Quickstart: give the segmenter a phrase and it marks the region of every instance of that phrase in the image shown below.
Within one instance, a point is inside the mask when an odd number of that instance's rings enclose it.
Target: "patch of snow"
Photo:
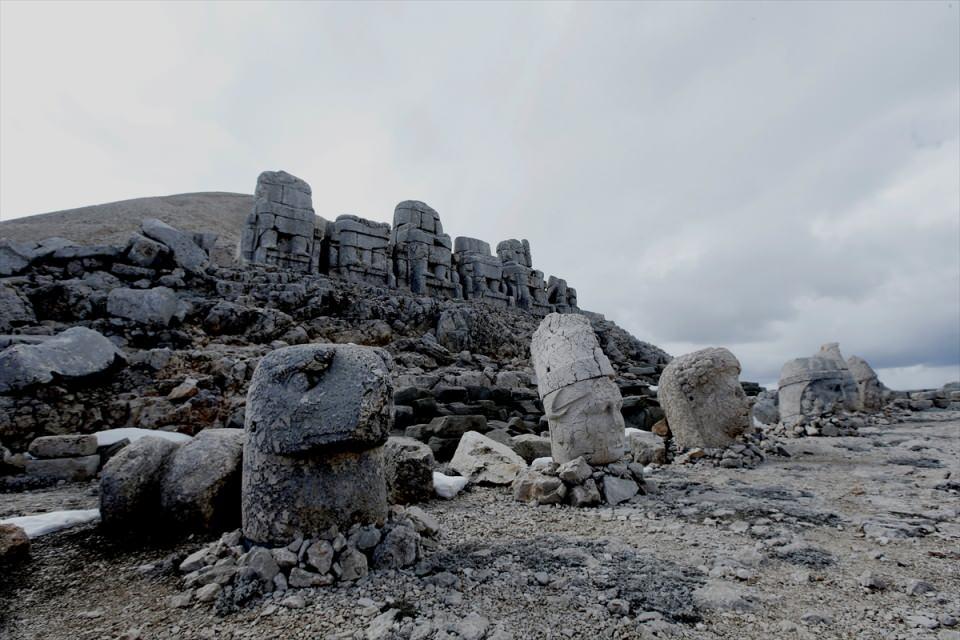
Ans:
[[[658,385],[651,385],[647,388],[652,391],[654,392],[658,392]]]
[[[759,428],[763,428],[765,425],[761,422],[754,416],[753,418],[752,416],[753,425],[754,427]]]
[[[177,443],[184,443],[189,441],[193,438],[189,435],[173,432],[130,427],[126,428],[119,428],[101,431],[96,433],[98,443],[98,447],[109,446],[126,438],[133,442],[143,437],[151,436],[168,440]]]
[[[99,520],[100,516],[100,509],[90,509],[88,510],[65,510],[27,516],[23,516],[0,520],[0,524],[12,524],[22,528],[30,539],[78,525]]]
[[[456,496],[467,484],[467,478],[456,476],[448,476],[438,472],[433,472],[433,483],[435,491],[442,498],[450,499]]]

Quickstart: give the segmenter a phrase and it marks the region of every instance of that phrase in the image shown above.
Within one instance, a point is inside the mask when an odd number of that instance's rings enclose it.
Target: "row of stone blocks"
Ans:
[[[499,243],[495,257],[486,241],[460,236],[454,242],[444,231],[437,212],[423,202],[410,200],[399,203],[394,212],[393,225],[346,214],[330,222],[314,214],[311,188],[306,182],[283,171],[261,173],[257,181],[254,210],[246,220],[237,256],[244,261],[271,265],[307,273],[325,273],[378,286],[403,287],[417,294],[448,298],[480,299],[501,306],[514,306],[543,313],[577,309],[576,291],[562,279],[551,276],[545,282],[544,273],[533,268],[529,243],[525,240],[507,240]]]

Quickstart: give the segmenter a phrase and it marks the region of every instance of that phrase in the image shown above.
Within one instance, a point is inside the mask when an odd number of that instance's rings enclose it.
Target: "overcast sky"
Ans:
[[[745,379],[774,382],[783,363],[836,339],[846,355],[861,354],[896,388],[934,386],[960,377],[960,19],[956,1],[901,3],[518,3],[196,4],[5,2],[0,5],[0,213],[2,219],[135,197],[212,190],[251,193],[260,170],[284,168],[312,184],[316,213],[331,218],[346,212],[389,222],[398,200],[423,199],[439,211],[447,232],[495,241],[511,237],[530,239],[536,268],[567,278],[579,290],[581,306],[606,314],[636,335],[677,354],[712,345],[729,347],[742,361]]]

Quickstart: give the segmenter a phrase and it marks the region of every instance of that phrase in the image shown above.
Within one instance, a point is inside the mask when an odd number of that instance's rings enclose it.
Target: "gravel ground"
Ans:
[[[35,540],[32,562],[0,579],[0,637],[5,639],[182,638],[647,638],[960,638],[960,497],[960,413],[926,412],[905,423],[865,430],[860,437],[800,439],[784,443],[791,456],[772,458],[753,471],[694,466],[668,466],[652,474],[658,491],[625,508],[530,507],[514,502],[506,488],[475,488],[453,500],[422,505],[440,520],[443,530],[417,570],[373,574],[356,584],[275,594],[238,613],[219,618],[208,604],[173,609],[167,599],[181,590],[178,576],[143,573],[138,567],[197,549],[205,540],[195,539],[170,547],[138,540],[108,541],[92,525]],[[58,508],[87,508],[96,504],[95,486],[75,485],[49,490],[0,495],[0,514],[5,516]]]

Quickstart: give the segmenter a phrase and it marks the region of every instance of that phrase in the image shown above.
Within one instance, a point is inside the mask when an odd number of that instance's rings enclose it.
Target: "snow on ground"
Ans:
[[[438,472],[433,472],[433,483],[435,491],[438,496],[448,499],[455,497],[467,484],[467,479],[459,476],[448,476]]]
[[[193,439],[188,435],[174,432],[154,430],[139,428],[129,427],[127,428],[119,428],[101,431],[95,434],[98,441],[98,447],[108,446],[116,443],[125,438],[133,442],[143,437],[152,436],[178,443],[184,443]]]
[[[22,528],[30,539],[78,525],[96,521],[101,517],[98,509],[90,509],[88,510],[65,510],[27,516],[23,516],[0,520],[0,524],[12,524]]]

